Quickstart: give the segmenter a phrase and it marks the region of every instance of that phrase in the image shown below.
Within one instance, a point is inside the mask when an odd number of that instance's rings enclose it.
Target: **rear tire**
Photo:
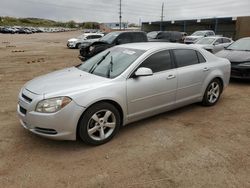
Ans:
[[[120,117],[121,117],[118,110],[111,104],[106,102],[100,102],[88,108],[81,118],[79,122],[78,129],[78,134],[82,141],[83,141],[87,144],[94,145],[100,145],[105,143],[111,140],[119,130],[121,122]]]
[[[221,81],[217,78],[216,78],[212,80],[208,85],[205,92],[203,97],[202,104],[205,106],[211,106],[215,105],[218,101],[222,92],[222,85]]]

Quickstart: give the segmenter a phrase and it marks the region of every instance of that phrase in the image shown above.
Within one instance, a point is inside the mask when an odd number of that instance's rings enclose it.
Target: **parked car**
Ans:
[[[215,54],[216,56],[228,59],[231,63],[231,77],[233,78],[246,79],[250,79],[250,37],[245,37],[247,38],[243,38],[236,41],[230,45],[225,49]]]
[[[230,44],[234,41],[229,38],[217,36],[214,36],[210,37],[206,37],[202,38],[196,42],[195,43],[194,45],[197,46],[204,48],[206,50],[211,52],[212,53],[216,53],[222,50],[226,47],[230,45]]]
[[[95,42],[87,46],[83,46],[80,50],[79,60],[80,58],[83,62],[84,61],[105,50],[116,45],[124,44],[127,43],[146,42],[148,41],[147,37],[145,32],[137,31],[115,31],[117,32],[112,32],[106,35],[98,41]]]
[[[183,37],[181,32],[175,31],[152,31],[147,34],[148,40],[150,42],[180,42],[182,41],[182,37]]]
[[[1,29],[1,33],[6,34],[14,34],[15,32],[12,28],[8,27],[4,27]]]
[[[76,38],[69,39],[67,43],[68,48],[75,48],[79,49],[81,45],[81,43],[82,43],[86,40],[90,40],[90,38],[93,42],[98,40],[105,35],[101,33],[85,33],[81,35]]]
[[[48,138],[68,140],[75,140],[79,136],[85,143],[96,145],[102,144],[108,141],[116,134],[120,127],[135,121],[186,105],[193,103],[200,102],[207,106],[211,106],[217,103],[224,88],[228,85],[230,76],[230,62],[226,59],[217,57],[203,49],[176,43],[155,43],[139,43],[120,45],[106,50],[89,59],[84,63],[78,66],[57,71],[37,78],[25,84],[21,90],[19,96],[18,108],[17,109],[22,126],[30,131],[34,133]]]
[[[186,44],[192,44],[196,42],[200,39],[204,37],[212,36],[216,36],[215,35],[214,31],[210,30],[200,30],[202,31],[197,31],[192,34],[193,35],[187,36],[185,37],[184,42]]]

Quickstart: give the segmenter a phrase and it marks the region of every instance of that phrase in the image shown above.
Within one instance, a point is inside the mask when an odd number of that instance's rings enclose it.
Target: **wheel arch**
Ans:
[[[124,121],[124,112],[120,104],[117,102],[113,100],[109,99],[104,99],[99,101],[98,101],[91,104],[86,108],[80,117],[77,124],[76,134],[76,138],[79,138],[79,126],[80,122],[84,115],[87,109],[96,104],[105,102],[111,104],[116,108],[117,108],[118,112],[119,112],[120,116],[121,125],[123,125]]]

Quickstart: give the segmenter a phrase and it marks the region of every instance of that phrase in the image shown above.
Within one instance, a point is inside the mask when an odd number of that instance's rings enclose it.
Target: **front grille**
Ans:
[[[20,106],[19,105],[19,109],[22,114],[26,115],[27,111],[27,110]]]
[[[31,102],[32,102],[32,99],[23,94],[22,95],[22,99],[23,97],[26,101]]]
[[[49,129],[45,128],[35,127],[35,131],[36,131],[40,133],[46,134],[53,135],[57,134],[57,131],[53,129]]]

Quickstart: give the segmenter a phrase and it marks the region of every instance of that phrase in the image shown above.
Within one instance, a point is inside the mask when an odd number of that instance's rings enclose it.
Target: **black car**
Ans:
[[[148,40],[150,42],[182,42],[183,36],[184,35],[180,32],[176,31],[152,31],[147,34]]]
[[[246,37],[248,38],[243,38],[236,41],[223,50],[219,52],[216,54],[215,55],[219,57],[226,58],[231,62],[231,78],[250,79],[250,37]]]
[[[128,43],[143,42],[147,42],[148,40],[145,32],[137,31],[115,31],[117,32],[112,32],[108,34],[103,37],[98,41],[92,43],[81,47],[80,51],[79,60],[80,58],[83,62],[84,61],[105,50],[116,45],[118,45]]]

